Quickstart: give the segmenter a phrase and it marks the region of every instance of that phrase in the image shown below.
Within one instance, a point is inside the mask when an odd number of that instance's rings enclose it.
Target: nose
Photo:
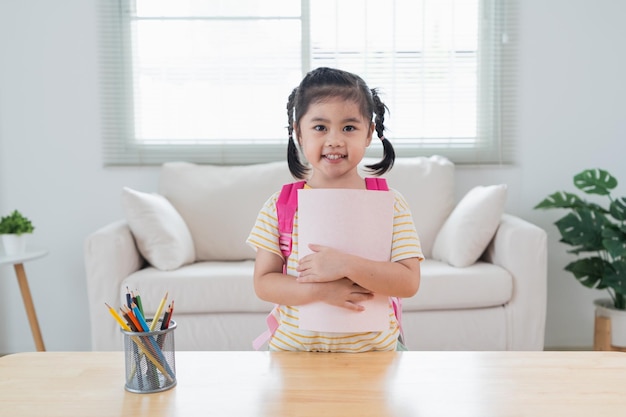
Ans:
[[[335,147],[342,146],[343,144],[343,138],[341,134],[342,133],[335,130],[330,130],[326,136],[326,141],[325,145],[331,147]]]

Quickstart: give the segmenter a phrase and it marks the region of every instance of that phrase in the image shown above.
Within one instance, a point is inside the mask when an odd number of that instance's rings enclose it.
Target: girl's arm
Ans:
[[[364,310],[358,303],[369,299],[373,296],[371,292],[355,284],[350,280],[341,278],[330,282],[314,283],[300,283],[292,276],[282,274],[283,259],[277,254],[258,248],[256,258],[254,272],[254,286],[257,296],[263,300],[282,305],[302,305],[316,301],[320,301],[357,311]]]
[[[317,245],[310,245],[310,249],[315,253],[306,256],[300,261],[297,270],[299,274],[297,281],[301,283],[313,283],[330,282],[346,277],[360,286],[366,288],[374,293],[405,298],[415,295],[419,287],[420,281],[420,263],[418,258],[410,258],[394,262],[384,262],[368,260],[357,256],[346,254],[328,247]]]

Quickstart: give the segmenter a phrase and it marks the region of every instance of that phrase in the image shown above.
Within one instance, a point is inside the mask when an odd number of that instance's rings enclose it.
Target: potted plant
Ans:
[[[24,252],[25,248],[25,236],[33,232],[34,231],[34,227],[31,221],[20,213],[18,210],[14,210],[10,215],[2,217],[0,220],[0,234],[2,238],[5,251],[8,255],[12,255]]]
[[[565,266],[565,270],[571,272],[580,283],[589,288],[607,291],[611,299],[596,300],[596,314],[611,317],[613,345],[626,347],[626,197],[614,198],[610,192],[618,186],[618,181],[609,172],[599,169],[587,169],[574,176],[574,185],[586,194],[603,196],[608,199],[606,206],[586,200],[573,193],[562,191],[558,191],[550,195],[538,204],[534,209],[567,209],[569,213],[555,222],[561,236],[561,242],[571,246],[569,253],[578,255],[578,259]],[[623,328],[624,336],[620,336],[619,331]],[[624,324],[618,324],[623,318]]]

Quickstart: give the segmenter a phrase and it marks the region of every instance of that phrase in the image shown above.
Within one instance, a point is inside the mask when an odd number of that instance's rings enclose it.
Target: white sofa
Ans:
[[[265,199],[284,183],[293,181],[285,163],[280,162],[245,166],[214,166],[175,162],[161,166],[158,194],[125,190],[122,196],[126,217],[99,229],[86,238],[84,250],[91,325],[92,350],[122,350],[121,334],[117,325],[106,310],[103,304],[121,305],[128,288],[141,294],[146,315],[151,318],[164,294],[175,300],[176,344],[178,350],[251,350],[253,339],[265,330],[265,319],[272,306],[256,297],[252,282],[254,251],[244,242]],[[546,306],[547,250],[545,231],[528,222],[503,211],[503,198],[465,198],[457,205],[455,201],[454,164],[442,157],[398,158],[394,167],[386,176],[391,187],[403,193],[411,207],[426,259],[422,263],[421,285],[417,295],[403,301],[403,325],[407,344],[410,350],[543,350]],[[459,252],[465,258],[474,256],[469,266],[459,266]],[[173,235],[163,239],[159,233]]]

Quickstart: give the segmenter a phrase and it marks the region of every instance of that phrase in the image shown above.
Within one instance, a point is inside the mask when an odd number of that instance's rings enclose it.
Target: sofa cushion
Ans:
[[[421,242],[422,252],[426,258],[431,258],[433,243],[441,227],[454,208],[455,200],[455,168],[453,163],[444,157],[435,155],[430,157],[415,157],[397,158],[392,170],[382,176],[388,180],[389,187],[397,190],[404,196],[411,210],[418,234]],[[363,164],[370,164],[378,160],[366,159]]]
[[[123,187],[121,201],[128,225],[134,236],[138,248],[143,257],[153,266],[162,270],[173,270],[195,261],[195,251],[191,235],[185,222],[169,201],[161,195],[140,192],[127,187]]]
[[[176,314],[221,313],[247,313],[254,312],[269,313],[274,305],[258,298],[255,294],[252,275],[255,262],[250,260],[238,262],[202,262],[185,266],[175,271],[165,272],[152,268],[145,268],[132,274],[124,280],[120,287],[120,302],[124,303],[126,287],[139,290],[144,301],[144,309],[149,317],[156,310],[158,303],[165,293],[169,291],[169,298],[176,301]],[[443,262],[425,259],[422,263],[422,277],[421,286],[416,296],[403,300],[403,311],[442,310],[491,307],[506,304],[512,297],[512,277],[505,269],[491,264],[479,262],[468,268],[455,268]]]
[[[182,162],[164,163],[161,169],[159,191],[163,195],[174,205],[187,224],[192,235],[196,253],[196,261],[224,261],[254,259],[256,253],[245,242],[260,210],[265,201],[285,183],[294,181],[290,174],[286,162],[280,162],[242,166],[230,166],[200,165]]]
[[[500,223],[506,200],[507,186],[502,184],[489,186],[477,186],[470,190],[456,206],[440,230],[434,242],[432,254],[434,259],[444,261],[456,267],[466,267],[475,263],[480,257],[493,237]]]
[[[513,295],[513,277],[509,272],[500,266],[480,261],[467,268],[456,268],[444,262],[427,259],[421,262],[421,276],[420,289],[414,297],[403,300],[403,311],[446,310],[482,308],[505,305],[510,301]]]
[[[141,294],[144,309],[149,317],[153,314],[164,294],[168,291],[170,299],[175,301],[175,314],[224,313],[270,312],[274,304],[259,300],[254,291],[253,278],[254,260],[234,262],[200,262],[185,266],[173,271],[166,272],[150,267],[142,269],[128,276],[122,283],[120,287],[120,302],[124,303],[126,287],[133,289],[138,289]]]

